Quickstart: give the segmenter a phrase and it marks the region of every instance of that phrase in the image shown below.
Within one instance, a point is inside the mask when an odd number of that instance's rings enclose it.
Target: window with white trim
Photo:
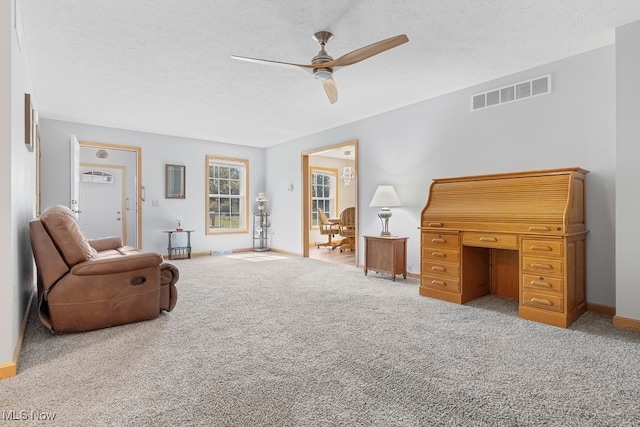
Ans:
[[[336,193],[337,171],[336,169],[311,168],[311,227],[319,227],[318,207],[322,209],[328,217],[336,217]]]
[[[247,190],[248,182],[248,160],[242,159],[234,159],[211,156],[207,156],[207,172],[208,180],[206,205],[207,209],[207,234],[212,234],[226,232],[247,232],[248,228]]]

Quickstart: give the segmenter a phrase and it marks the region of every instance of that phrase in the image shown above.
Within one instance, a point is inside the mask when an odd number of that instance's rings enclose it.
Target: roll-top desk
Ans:
[[[451,178],[434,179],[430,188],[429,198],[421,216],[421,272],[420,295],[462,304],[489,293],[515,298],[519,300],[519,317],[566,328],[586,311],[585,276],[586,243],[585,208],[585,177],[588,171],[578,168],[558,169]]]

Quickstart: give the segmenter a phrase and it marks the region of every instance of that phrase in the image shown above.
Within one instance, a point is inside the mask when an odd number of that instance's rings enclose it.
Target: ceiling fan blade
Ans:
[[[409,41],[408,37],[404,34],[379,41],[364,47],[360,48],[341,56],[326,66],[339,67],[354,64],[368,58],[405,43]]]
[[[292,67],[296,67],[306,69],[310,71],[318,65],[303,64],[299,64],[283,62],[270,60],[261,59],[246,57],[232,55],[231,58],[244,61],[262,64],[274,65],[279,66],[287,67],[291,68]]]
[[[323,80],[323,87],[329,99],[331,104],[332,104],[336,103],[338,99],[338,95],[337,86],[334,79],[333,78],[330,78]]]

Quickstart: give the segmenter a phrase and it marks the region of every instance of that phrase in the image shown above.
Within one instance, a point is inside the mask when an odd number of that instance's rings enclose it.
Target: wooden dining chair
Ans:
[[[340,215],[340,219],[339,226],[340,230],[339,234],[343,237],[343,239],[339,246],[341,252],[347,250],[355,250],[356,234],[356,220],[355,207],[349,207],[344,209]]]
[[[340,230],[338,224],[331,223],[325,213],[321,208],[317,208],[318,218],[318,222],[320,234],[328,236],[327,242],[315,244],[319,248],[322,246],[328,246],[334,249],[335,247],[335,243],[332,239],[335,235],[339,234]]]

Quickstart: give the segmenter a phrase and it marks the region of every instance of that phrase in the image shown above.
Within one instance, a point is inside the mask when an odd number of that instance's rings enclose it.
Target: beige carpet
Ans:
[[[41,421],[42,425],[79,426],[441,426],[640,426],[640,334],[612,327],[610,317],[587,313],[567,330],[518,319],[516,301],[490,296],[462,306],[418,296],[418,281],[412,279],[392,281],[386,275],[371,274],[366,278],[361,269],[267,252],[259,263],[246,257],[214,256],[175,261],[181,272],[177,309],[152,321],[81,334],[52,335],[31,315],[16,378],[0,381],[0,425],[37,425],[31,414],[55,414],[54,421]],[[8,417],[26,415],[26,422],[8,421]]]

